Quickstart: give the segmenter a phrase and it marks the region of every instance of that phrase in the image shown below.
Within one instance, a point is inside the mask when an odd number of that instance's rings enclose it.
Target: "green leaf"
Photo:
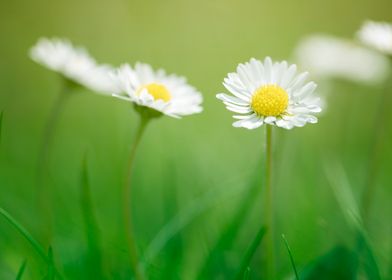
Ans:
[[[290,258],[291,264],[293,268],[295,275],[296,280],[299,280],[299,276],[298,273],[291,250],[288,243],[287,239],[286,239],[284,234],[282,234],[282,238],[284,242],[286,248]]]
[[[345,217],[347,222],[355,231],[357,238],[357,242],[355,252],[359,261],[359,268],[364,270],[364,273],[367,275],[368,279],[381,279],[379,268],[366,232],[361,216],[358,204],[355,199],[354,195],[351,190],[351,186],[347,175],[343,167],[338,162],[330,160],[325,170],[336,198]],[[361,273],[360,269],[358,273]]]
[[[55,278],[55,269],[53,257],[53,252],[51,247],[49,247],[48,256],[49,261],[48,265],[47,274],[44,278],[44,280],[54,280]]]
[[[150,243],[145,252],[145,258],[148,263],[152,263],[161,250],[165,247],[170,240],[184,228],[188,225],[203,213],[218,203],[222,200],[226,200],[231,196],[235,196],[239,194],[242,190],[238,188],[222,188],[218,190],[215,189],[208,192],[201,197],[197,199],[190,203],[188,207],[183,210],[175,215],[170,221],[165,224],[153,239]]]
[[[266,227],[262,226],[259,230],[257,234],[249,246],[241,262],[240,267],[237,274],[236,279],[241,280],[239,279],[244,279],[244,278],[248,268],[249,270],[250,263],[266,232]]]
[[[18,271],[18,273],[16,277],[16,280],[21,280],[25,270],[27,264],[27,260],[24,260],[21,265]]]
[[[336,246],[326,254],[322,256],[304,268],[301,272],[301,280],[328,280],[333,279],[340,280],[353,280],[357,279],[358,258],[354,252],[343,246]]]
[[[339,204],[345,218],[349,225],[354,229],[361,232],[365,232],[359,208],[354,195],[352,192],[350,183],[347,175],[342,165],[335,161],[329,160],[329,164],[325,166],[325,170],[326,174],[336,198]]]
[[[218,272],[220,273],[228,269],[221,266],[225,264],[222,261],[225,252],[232,248],[233,244],[236,239],[244,221],[250,210],[254,204],[258,197],[258,195],[262,188],[260,187],[262,183],[261,176],[254,176],[254,180],[243,199],[235,214],[233,219],[229,222],[220,235],[217,241],[210,251],[210,252],[198,274],[198,279],[205,279],[210,277]],[[261,163],[257,164],[256,172],[263,169],[259,166],[263,163],[263,159]],[[228,275],[222,275],[222,277],[228,277]],[[228,272],[227,274],[232,274],[232,272]]]
[[[4,217],[24,238],[29,242],[37,254],[45,261],[47,265],[49,265],[51,261],[49,257],[46,255],[45,251],[42,247],[26,229],[7,212],[7,211],[0,207],[0,215]],[[60,278],[58,279],[63,279],[63,278],[60,273],[56,270],[56,275]]]
[[[3,116],[3,111],[1,111],[0,114],[0,143],[1,145],[2,134],[2,130]]]
[[[358,255],[360,268],[363,269],[367,279],[377,280],[381,279],[381,276],[377,262],[374,255],[371,247],[365,235],[361,233],[358,233],[356,251]]]
[[[104,265],[101,247],[99,227],[97,221],[94,210],[89,180],[88,171],[87,156],[85,156],[82,163],[81,182],[80,181],[81,194],[80,203],[84,223],[85,225],[86,236],[88,245],[87,262],[84,268],[89,278],[96,279],[103,279],[105,274],[104,270],[105,266]]]
[[[248,266],[244,274],[243,280],[249,280],[250,278],[250,269]]]

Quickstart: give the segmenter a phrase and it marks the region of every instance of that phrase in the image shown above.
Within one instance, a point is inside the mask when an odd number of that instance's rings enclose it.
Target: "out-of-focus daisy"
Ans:
[[[114,96],[134,103],[138,108],[143,107],[147,107],[169,116],[178,118],[184,116],[202,112],[201,104],[203,100],[202,95],[192,86],[188,84],[185,78],[172,74],[168,75],[161,69],[154,71],[150,65],[141,63],[137,63],[134,68],[128,65],[124,65],[119,68],[114,77],[116,81],[120,94],[114,94]]]
[[[356,82],[371,84],[376,84],[385,80],[388,75],[389,67],[389,61],[383,55],[355,44],[351,41],[330,36],[322,35],[315,35],[306,38],[299,44],[295,52],[296,58],[300,66],[310,71],[315,77],[322,78],[341,78],[350,80]]]
[[[367,22],[364,22],[357,35],[360,40],[365,44],[382,52],[389,55],[392,55],[392,24],[384,22],[365,21]]]
[[[221,93],[216,96],[225,104],[227,109],[238,114],[233,117],[240,120],[233,123],[233,127],[243,127],[249,129],[254,129],[265,124],[275,125],[286,129],[290,129],[294,127],[301,127],[308,123],[316,123],[317,119],[313,114],[321,111],[320,103],[320,99],[312,95],[317,85],[313,82],[305,83],[308,73],[297,73],[297,69],[296,65],[289,65],[286,61],[275,63],[268,57],[262,62],[253,58],[248,62],[244,64],[239,64],[235,73],[229,73],[225,79],[223,84],[234,96]]]
[[[46,38],[42,38],[30,49],[30,57],[36,62],[48,68],[61,74],[66,78],[96,92],[107,94],[117,91],[115,85],[109,74],[113,71],[111,67],[107,65],[99,65],[89,54],[84,48],[74,46],[68,40],[56,38],[50,39]]]

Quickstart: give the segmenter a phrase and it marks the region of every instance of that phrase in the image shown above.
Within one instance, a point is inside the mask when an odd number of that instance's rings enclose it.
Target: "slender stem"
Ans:
[[[269,280],[275,279],[275,272],[276,270],[274,244],[273,207],[273,193],[271,181],[272,173],[272,126],[266,124],[266,131],[265,154],[266,159],[265,172],[265,207],[267,230],[266,238],[267,246],[266,250],[267,254],[267,275]]]
[[[141,280],[145,278],[139,262],[137,247],[133,229],[132,225],[131,202],[131,187],[132,171],[134,163],[136,152],[144,131],[148,123],[149,119],[141,115],[141,119],[135,138],[134,142],[131,148],[128,164],[126,180],[123,186],[122,194],[123,202],[123,216],[126,233],[126,238],[130,259],[131,266],[137,280]]]
[[[385,135],[385,128],[386,130],[385,122],[389,120],[387,120],[387,115],[389,111],[390,103],[390,90],[392,86],[392,80],[387,82],[382,95],[379,101],[376,117],[375,117],[373,126],[374,130],[374,136],[371,141],[369,153],[368,170],[367,175],[365,179],[365,188],[362,195],[361,208],[362,216],[365,226],[368,226],[371,205],[375,194],[377,173],[379,167],[380,157],[382,153],[383,143]]]
[[[64,106],[65,101],[69,94],[66,86],[65,85],[57,97],[55,102],[52,108],[43,132],[43,141],[42,141],[38,157],[37,168],[37,190],[38,202],[44,224],[42,228],[43,232],[43,236],[42,238],[46,248],[51,243],[52,235],[52,214],[50,194],[51,194],[48,182],[44,179],[47,177],[48,170],[47,166],[49,153],[52,144],[53,136],[55,130],[60,116]]]
[[[103,261],[102,251],[101,246],[100,233],[97,220],[94,211],[93,203],[88,174],[87,160],[84,157],[83,166],[81,188],[81,197],[80,199],[82,212],[85,225],[86,235],[88,246],[88,257],[89,267],[94,269],[89,269],[89,277],[96,279],[103,279],[105,274],[105,265]]]

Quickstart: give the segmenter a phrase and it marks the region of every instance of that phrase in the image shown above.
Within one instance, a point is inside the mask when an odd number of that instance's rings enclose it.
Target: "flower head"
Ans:
[[[67,78],[85,87],[97,92],[109,94],[116,90],[114,83],[109,74],[113,69],[107,65],[98,65],[96,62],[88,53],[84,48],[73,46],[68,40],[55,38],[54,39],[40,38],[36,45],[31,48],[30,53],[30,57],[36,62],[48,68],[61,74]]]
[[[114,96],[132,102],[139,107],[147,107],[169,116],[178,118],[182,116],[198,113],[202,111],[201,104],[203,100],[202,96],[195,88],[188,84],[185,78],[172,74],[168,75],[161,69],[154,71],[150,65],[141,63],[137,63],[134,68],[128,65],[124,65],[119,68],[114,76],[120,93],[115,93]]]
[[[382,55],[376,52],[360,46],[348,40],[337,38],[332,36],[322,35],[314,35],[304,39],[299,45],[296,50],[296,57],[299,65],[311,71],[312,75],[319,78],[341,78],[357,82],[371,84],[376,84],[385,80],[388,76],[389,66],[388,60]]]
[[[357,35],[361,42],[386,54],[392,55],[392,24],[384,22],[366,21],[359,30]]]
[[[308,123],[316,123],[317,119],[313,114],[321,111],[320,103],[320,99],[312,96],[317,84],[313,82],[304,83],[309,73],[303,73],[297,74],[297,69],[296,65],[288,65],[286,61],[274,63],[268,56],[264,61],[264,63],[253,58],[248,62],[244,64],[239,64],[235,73],[229,73],[225,79],[223,84],[234,96],[221,93],[216,96],[225,104],[227,109],[238,114],[233,117],[238,120],[233,123],[233,127],[243,127],[249,129],[254,129],[264,124],[275,125],[286,129],[290,129],[294,127],[301,127]]]

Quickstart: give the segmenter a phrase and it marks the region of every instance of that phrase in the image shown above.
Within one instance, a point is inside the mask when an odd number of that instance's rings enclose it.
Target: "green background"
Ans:
[[[46,1],[37,0],[25,1],[0,0],[0,110],[4,111],[0,149],[0,206],[7,210],[38,239],[45,227],[37,205],[36,167],[45,123],[62,84],[58,75],[31,61],[27,52],[39,37],[66,37],[77,45],[84,45],[99,62],[115,65],[140,61],[186,76],[189,82],[201,91],[204,97],[204,113],[179,120],[167,117],[156,120],[149,126],[137,154],[132,198],[135,228],[140,249],[144,251],[163,226],[179,213],[189,221],[159,252],[150,269],[152,279],[194,279],[224,228],[232,221],[241,205],[246,204],[250,207],[235,225],[238,235],[229,249],[220,252],[211,279],[226,279],[236,271],[243,255],[263,221],[261,189],[264,129],[249,130],[233,128],[231,115],[215,97],[216,93],[225,92],[222,82],[227,73],[234,71],[237,64],[253,57],[262,59],[267,55],[278,61],[284,59],[294,62],[292,54],[301,37],[316,33],[326,33],[352,39],[364,19],[392,21],[391,0],[332,0],[258,1],[254,0],[150,1],[94,1],[90,0]],[[378,105],[384,88],[358,85],[343,80],[319,85],[327,105],[317,124],[288,131],[274,128],[274,151],[273,182],[279,278],[288,277],[293,272],[285,247],[279,236],[284,233],[289,242],[299,270],[338,244],[353,245],[355,234],[348,224],[333,192],[325,169],[337,162],[345,169],[355,199],[359,201],[369,169],[369,155],[376,132],[375,120],[386,128],[376,167],[377,172],[375,200],[372,206],[368,232],[383,279],[391,278],[392,245],[391,130],[391,115],[378,118]],[[83,262],[87,246],[80,204],[80,179],[83,157],[87,158],[90,185],[109,277],[115,279],[129,279],[120,208],[120,188],[124,177],[128,151],[139,119],[128,102],[82,90],[70,94],[57,126],[50,154],[50,167],[47,174],[50,179],[55,238],[52,244],[56,262],[70,279],[88,278],[89,267]],[[0,279],[14,279],[23,258],[28,260],[25,279],[42,279],[46,268],[26,241],[0,217]],[[259,279],[262,245],[250,265],[250,279]],[[247,193],[255,183],[258,190],[248,199]]]

